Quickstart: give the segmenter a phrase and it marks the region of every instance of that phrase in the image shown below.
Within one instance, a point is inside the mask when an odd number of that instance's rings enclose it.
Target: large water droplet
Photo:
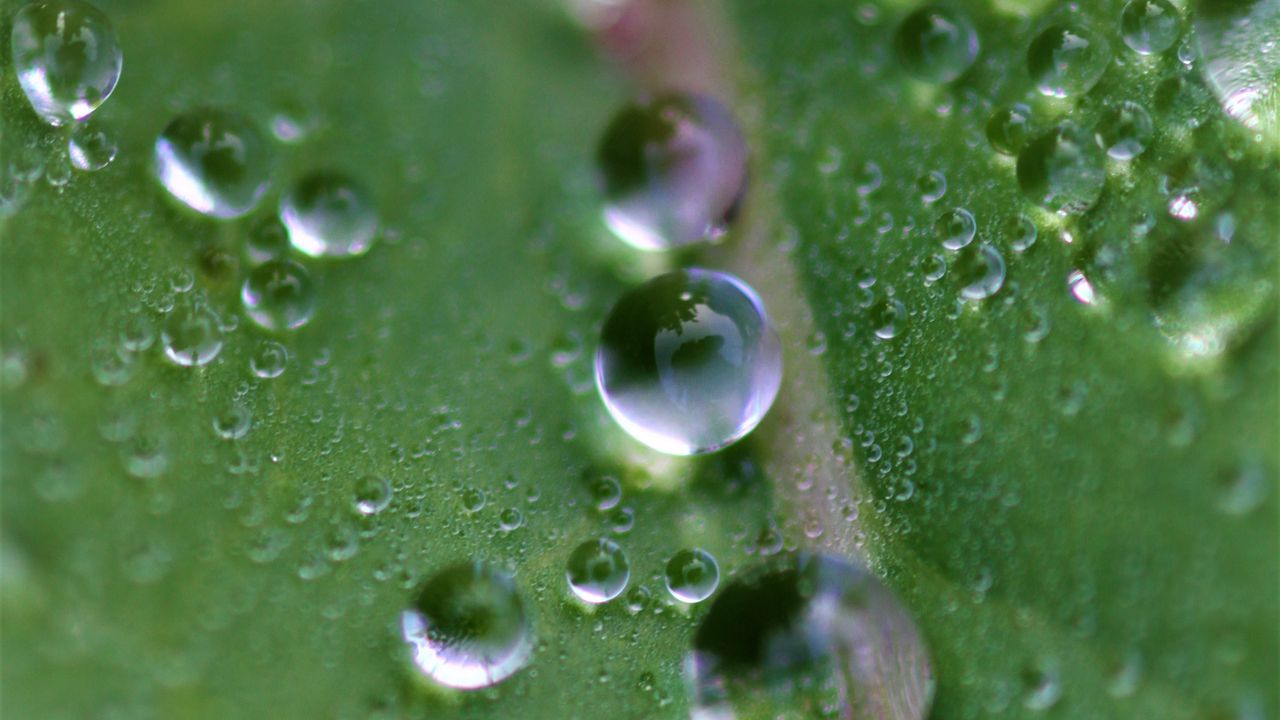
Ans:
[[[1062,215],[1082,213],[1094,205],[1102,193],[1106,178],[1106,174],[1102,152],[1089,134],[1074,124],[1065,122],[1029,143],[1018,156],[1017,176],[1020,187],[1026,196],[1039,204]]]
[[[414,604],[401,614],[401,637],[410,646],[414,663],[429,678],[448,687],[470,689],[488,687],[505,679],[526,665],[533,651],[532,632],[523,601],[512,579],[506,574],[482,561],[454,565],[438,572],[426,581]]]
[[[1204,62],[1202,67],[1225,112],[1251,129],[1267,135],[1273,144],[1280,144],[1280,40],[1280,3],[1273,0],[1235,0],[1228,2],[1202,0],[1197,3],[1195,15],[1195,33]]]
[[[162,186],[174,197],[195,211],[214,218],[229,219],[242,216],[254,208],[268,188],[270,168],[269,151],[262,138],[250,122],[237,113],[214,108],[197,108],[175,117],[157,138],[154,150],[155,173]]]
[[[281,200],[279,217],[287,229],[291,243],[301,252],[312,257],[347,257],[361,255],[368,251],[375,239],[378,228],[378,217],[375,207],[365,191],[358,183],[343,174],[317,171],[296,182]]]
[[[1146,55],[1162,53],[1172,47],[1181,35],[1181,20],[1177,10],[1168,0],[1131,0],[1125,5],[1121,15],[1121,30],[1125,44],[1139,54]]]
[[[671,557],[666,566],[665,583],[668,590],[673,597],[681,602],[691,604],[703,601],[713,593],[719,584],[720,573],[717,561],[709,552],[698,548],[680,550]]]
[[[922,719],[928,715],[934,688],[930,658],[920,632],[897,598],[865,569],[835,558],[800,553],[763,566],[728,585],[715,600],[698,629],[684,668],[691,694],[692,717],[698,720],[811,717]]]
[[[614,599],[625,589],[630,576],[629,564],[625,553],[617,543],[608,539],[602,538],[584,542],[571,553],[567,563],[566,578],[573,593],[587,603],[598,604]]]
[[[713,98],[701,95],[667,94],[645,104],[628,105],[614,118],[606,130],[597,154],[605,193],[604,221],[619,238],[641,250],[658,250],[672,248],[718,236],[725,231],[745,193],[747,181],[747,148],[736,122],[728,110]]]
[[[1027,57],[1028,70],[1039,91],[1046,96],[1062,97],[1084,94],[1096,84],[1106,69],[1111,59],[1110,45],[1102,35],[1093,30],[1083,26],[1052,25],[1039,33],[1029,46]]]
[[[122,54],[115,32],[106,16],[93,6],[80,0],[39,0],[23,6],[13,17],[11,48],[14,67],[20,85],[36,113],[48,123],[56,126],[85,119],[106,100],[116,85],[122,69]]]
[[[935,6],[926,6],[917,10],[907,17],[899,28],[896,38],[897,53],[904,67],[913,75],[928,82],[945,83],[957,78],[972,66],[979,53],[979,38],[968,18],[958,11]]]
[[[751,288],[733,275],[709,270],[691,269],[661,275],[630,291],[617,302],[605,322],[595,362],[597,387],[610,414],[631,436],[660,451],[676,455],[702,454],[727,446],[750,432],[766,414],[778,392],[782,371],[781,344],[760,299]]]
[[[284,330],[295,329],[307,323],[313,315],[316,300],[314,288],[310,274],[302,264],[287,259],[267,262],[252,270],[242,286],[241,297],[247,315],[259,326],[268,330]]]
[[[1126,161],[1138,156],[1146,150],[1153,133],[1153,121],[1144,107],[1132,101],[1124,101],[1103,113],[1095,130],[1095,136],[1099,146],[1103,149],[1114,159]]]

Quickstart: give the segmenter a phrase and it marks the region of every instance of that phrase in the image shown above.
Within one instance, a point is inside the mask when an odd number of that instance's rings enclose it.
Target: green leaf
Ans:
[[[675,551],[696,545],[714,553],[726,578],[755,565],[768,537],[868,558],[916,616],[933,652],[937,718],[1032,715],[1046,677],[1056,682],[1059,717],[1273,717],[1277,715],[1277,380],[1275,150],[1221,111],[1211,87],[1169,53],[1143,61],[1118,42],[1115,2],[1086,10],[1113,42],[1116,59],[1096,89],[1077,102],[1035,102],[1036,122],[1067,116],[1089,129],[1107,103],[1135,98],[1150,109],[1157,129],[1148,152],[1128,165],[1112,162],[1099,206],[1066,221],[1036,211],[1019,192],[1013,161],[995,156],[982,135],[991,106],[1026,99],[1025,48],[1042,15],[966,2],[983,49],[977,66],[946,87],[909,80],[893,58],[892,31],[911,8],[818,2],[734,4],[744,117],[757,152],[747,216],[727,242],[697,260],[743,274],[763,295],[786,343],[787,381],[770,418],[743,444],[700,461],[665,459],[640,448],[609,421],[591,384],[595,335],[614,298],[667,263],[623,249],[602,227],[593,172],[596,137],[633,90],[611,72],[563,6],[539,4],[101,0],[126,52],[121,85],[94,116],[121,146],[114,163],[58,188],[37,180],[0,219],[0,639],[0,715],[7,717],[687,717],[680,663],[704,607],[667,604],[661,569]],[[294,334],[268,336],[242,317],[237,291],[249,266],[240,249],[254,218],[222,224],[177,209],[149,173],[153,139],[175,113],[198,104],[232,107],[265,127],[282,112],[310,129],[297,144],[276,143],[276,187],[257,215],[271,215],[280,191],[309,170],[341,169],[370,188],[385,229],[367,257],[307,263],[319,287],[315,319]],[[397,618],[424,577],[456,561],[484,558],[510,568],[532,611],[538,643],[530,667],[488,691],[447,693],[417,679],[398,637]],[[124,385],[104,386],[94,374],[122,332],[202,293],[235,328],[211,365],[175,368],[154,345],[137,358]],[[563,571],[571,550],[590,537],[614,536],[651,599],[638,614],[619,601],[589,609],[570,600]],[[65,134],[41,125],[18,88],[7,48],[13,3],[0,18],[0,165],[65,164]],[[959,301],[958,265],[931,234],[935,216],[952,205],[968,208],[1009,269],[1001,290],[982,302]],[[358,482],[372,474],[392,481],[392,505],[369,520],[351,510]],[[288,346],[290,364],[278,379],[255,378],[249,359],[269,336]],[[1003,220],[1027,212],[1040,230],[1030,251],[1013,253]],[[596,511],[591,486],[609,474],[625,487],[619,509]],[[907,314],[892,340],[876,338],[890,287]],[[221,440],[213,424],[241,408],[252,418],[243,439]],[[933,170],[946,175],[946,196],[922,205],[916,179]],[[1086,308],[1067,289],[1071,271],[1081,271],[1101,299]],[[855,189],[864,161],[877,162],[884,182],[866,198]],[[926,287],[920,263],[936,252],[951,263],[944,278]],[[1229,253],[1210,243],[1227,211],[1235,224]],[[1168,215],[1179,192],[1197,204],[1193,223]],[[501,529],[515,508],[522,526]]]

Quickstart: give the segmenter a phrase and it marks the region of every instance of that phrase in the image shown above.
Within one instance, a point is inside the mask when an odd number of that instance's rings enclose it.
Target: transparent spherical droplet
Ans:
[[[901,331],[905,322],[907,314],[903,303],[895,299],[882,299],[873,305],[869,311],[868,319],[875,335],[882,340],[890,340],[897,336]]]
[[[1132,101],[1123,101],[1118,105],[1107,110],[1101,117],[1095,130],[1095,137],[1099,146],[1112,158],[1123,161],[1132,159],[1143,153],[1150,142],[1153,131],[1153,121],[1144,107]]]
[[[245,215],[255,207],[268,188],[271,161],[268,149],[259,133],[249,121],[237,113],[215,108],[196,108],[175,117],[156,139],[154,150],[154,171],[159,182],[172,196],[199,213],[219,219],[230,219]]]
[[[1073,123],[1066,122],[1039,137],[1027,145],[1019,155],[1017,163],[1017,178],[1023,193],[1034,202],[1062,215],[1083,213],[1096,203],[1102,192],[1107,177],[1102,152],[1090,135]]]
[[[194,304],[175,309],[166,318],[161,331],[161,342],[165,356],[174,363],[181,366],[200,366],[210,363],[220,352],[224,343],[220,319],[212,310],[201,304]]]
[[[1038,234],[1037,227],[1031,217],[1021,214],[1009,218],[1005,221],[1004,230],[1011,248],[1018,253],[1026,252],[1035,244]]]
[[[136,356],[129,350],[115,346],[109,343],[99,343],[93,348],[91,362],[91,370],[96,380],[104,386],[113,387],[125,385],[135,375],[137,368]]]
[[[261,217],[251,225],[245,239],[245,254],[250,263],[254,265],[259,265],[267,262],[286,258],[291,246],[287,230],[275,216]]]
[[[132,352],[141,352],[151,347],[155,339],[155,327],[150,318],[140,313],[134,313],[125,321],[119,332],[119,337],[122,347]]]
[[[941,254],[933,253],[921,258],[919,262],[919,269],[926,287],[931,286],[946,275],[947,267],[946,260]]]
[[[630,572],[627,556],[620,546],[612,540],[602,538],[584,542],[571,553],[567,562],[566,577],[569,585],[574,594],[585,602],[593,604],[603,603],[613,599],[623,592],[629,580]]]
[[[272,340],[262,340],[250,357],[250,368],[252,373],[259,378],[268,379],[279,377],[285,370],[289,356],[287,348],[279,342]]]
[[[1004,155],[1016,156],[1025,144],[1031,131],[1032,112],[1029,106],[1020,103],[996,110],[989,119],[986,128],[986,136],[993,149]]]
[[[969,211],[963,208],[955,208],[942,214],[935,223],[935,233],[944,248],[951,250],[958,250],[970,244],[976,235],[977,227],[975,218]]]
[[[518,529],[524,525],[524,516],[518,508],[510,507],[502,510],[499,516],[499,527],[504,532],[511,532]]]
[[[524,602],[513,581],[507,574],[483,562],[456,564],[438,572],[425,582],[415,602],[400,617],[401,634],[411,651],[414,663],[427,677],[445,686],[461,689],[485,688],[502,681],[526,665],[532,653],[533,633]]]
[[[1027,56],[1028,70],[1039,91],[1046,96],[1061,97],[1084,94],[1096,84],[1110,63],[1111,57],[1110,45],[1102,35],[1091,29],[1083,26],[1052,25],[1040,32],[1030,44]]]
[[[908,15],[898,30],[895,43],[899,59],[909,73],[927,82],[946,83],[957,78],[973,65],[979,53],[979,41],[978,36],[968,18],[957,10],[934,6],[925,6]]]
[[[291,260],[275,260],[263,264],[252,270],[242,286],[241,297],[247,315],[259,326],[268,330],[284,330],[295,329],[307,323],[313,315],[316,299],[314,287],[310,274],[304,266]]]
[[[252,414],[249,408],[241,402],[235,402],[230,405],[222,412],[213,416],[212,425],[215,435],[225,440],[237,440],[247,436],[252,424]]]
[[[717,588],[720,576],[718,564],[714,557],[705,550],[694,548],[679,551],[671,557],[666,566],[665,583],[668,590],[673,597],[681,602],[691,604],[701,602],[710,596]]]
[[[366,475],[357,480],[354,491],[352,505],[355,511],[361,515],[368,516],[375,515],[388,507],[393,497],[393,489],[390,483],[386,478],[375,475]]]
[[[947,183],[945,174],[940,171],[935,170],[926,173],[918,178],[916,182],[916,189],[922,202],[927,205],[934,203],[944,197],[947,191]]]
[[[1195,36],[1203,61],[1200,65],[1225,113],[1270,142],[1272,148],[1280,147],[1280,41],[1280,4],[1272,0],[1238,0],[1231,2],[1197,2],[1194,16]]]
[[[114,136],[104,128],[92,121],[76,125],[68,138],[68,157],[72,165],[77,169],[90,172],[104,168],[116,157],[118,146]]]
[[[707,453],[731,444],[753,430],[771,406],[780,385],[782,370],[781,345],[758,295],[737,277],[716,271],[691,269],[661,275],[630,291],[617,302],[605,322],[595,361],[595,374],[600,395],[613,418],[634,438],[660,451],[675,455]]]
[[[970,249],[962,254],[955,264],[955,275],[961,285],[960,295],[967,300],[983,300],[997,293],[1003,285],[1006,274],[1006,266],[1002,256],[994,246],[985,243],[975,249]]]
[[[882,718],[921,720],[929,715],[934,689],[931,661],[924,640],[913,619],[892,592],[865,569],[838,558],[807,554],[782,556],[728,584],[712,604],[698,628],[683,667],[690,694],[691,717],[697,720],[722,720],[785,717]]]
[[[104,102],[114,89],[121,73],[123,56],[115,32],[106,16],[93,6],[80,0],[38,0],[21,7],[14,16],[10,43],[14,67],[20,86],[37,114],[49,124],[57,126],[86,118]]]
[[[595,508],[600,511],[607,511],[618,505],[622,497],[622,486],[615,477],[608,475],[602,475],[594,480],[591,485],[591,492]]]
[[[378,216],[372,201],[362,186],[343,174],[324,171],[307,175],[292,185],[280,202],[280,219],[286,228],[293,247],[310,257],[348,257],[361,255],[367,252],[375,240],[378,228]]]
[[[673,93],[658,97],[647,103],[626,105],[605,129],[597,154],[605,198],[604,219],[609,228],[622,240],[641,250],[663,250],[717,237],[725,231],[745,194],[747,182],[747,147],[735,120],[725,107],[709,96]]]
[[[1125,44],[1135,52],[1145,55],[1157,54],[1166,51],[1176,43],[1182,32],[1181,19],[1177,10],[1168,0],[1131,0],[1124,7],[1121,14],[1121,31]]]

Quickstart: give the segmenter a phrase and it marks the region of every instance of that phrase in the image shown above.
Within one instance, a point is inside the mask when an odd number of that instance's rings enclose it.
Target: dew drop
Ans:
[[[898,29],[895,43],[898,56],[906,70],[917,78],[934,83],[947,83],[957,78],[973,65],[979,53],[979,38],[968,18],[958,11],[931,5],[920,8],[909,15]]]
[[[1002,155],[1016,156],[1025,144],[1031,131],[1032,111],[1028,105],[1020,103],[995,110],[986,126],[986,136],[993,149]]]
[[[262,328],[275,331],[296,329],[306,324],[312,318],[316,300],[314,287],[309,273],[305,267],[294,261],[285,259],[267,262],[253,269],[245,280],[241,290],[241,299],[248,317]]]
[[[343,174],[331,172],[316,172],[302,178],[291,187],[280,202],[280,220],[287,229],[290,241],[297,250],[310,257],[349,257],[362,255],[368,251],[375,240],[378,228],[378,216],[372,201],[362,186]]]
[[[1028,70],[1039,91],[1046,96],[1061,97],[1084,94],[1096,84],[1107,68],[1111,59],[1110,45],[1102,35],[1091,29],[1081,26],[1052,25],[1039,33],[1029,46],[1027,57]]]
[[[180,114],[172,120],[156,139],[154,151],[154,167],[157,179],[172,196],[197,212],[217,219],[231,219],[245,215],[254,208],[268,189],[271,162],[268,149],[260,135],[250,122],[239,114],[222,109],[203,107]]]
[[[262,379],[270,379],[278,377],[284,372],[288,361],[288,351],[284,345],[274,340],[263,340],[256,347],[250,359],[250,369],[253,374]]]
[[[234,402],[225,411],[214,416],[212,422],[213,430],[218,437],[225,440],[237,440],[246,436],[250,430],[252,418],[251,410],[241,402]]]
[[[102,169],[113,161],[118,151],[118,145],[113,135],[103,127],[93,122],[86,122],[75,125],[68,139],[68,157],[72,166],[82,171],[90,172]]]
[[[257,219],[250,228],[245,239],[245,254],[251,265],[258,265],[272,261],[286,258],[291,247],[288,234],[286,229],[275,216],[268,216]]]
[[[605,131],[597,155],[605,195],[604,221],[613,233],[628,244],[643,250],[663,250],[713,238],[725,233],[747,189],[747,147],[732,113],[711,97],[693,94],[666,94],[646,103],[628,105],[615,116]]]
[[[1238,0],[1231,2],[1197,2],[1195,17],[1195,34],[1203,60],[1201,67],[1226,114],[1240,122],[1249,129],[1263,133],[1269,137],[1274,146],[1280,143],[1280,40],[1280,4],[1272,0]]]
[[[937,202],[947,193],[947,183],[945,175],[941,171],[933,170],[919,177],[916,182],[916,190],[922,202],[927,205]]]
[[[510,576],[484,562],[456,564],[438,572],[426,581],[412,606],[400,615],[401,638],[409,646],[414,664],[429,678],[445,686],[460,689],[476,689],[492,686],[524,667],[531,657],[533,646],[532,628],[522,598]]]
[[[1018,253],[1023,253],[1030,249],[1035,244],[1038,234],[1037,226],[1031,218],[1021,213],[1008,219],[1005,223],[1004,229],[1012,250]]]
[[[518,529],[524,525],[524,516],[518,508],[513,507],[509,507],[502,510],[499,515],[499,527],[504,532],[511,532]]]
[[[868,314],[869,322],[876,337],[882,340],[891,340],[901,333],[907,314],[903,303],[895,299],[882,299],[871,307]]]
[[[1018,182],[1024,194],[1038,204],[1061,215],[1083,213],[1094,205],[1101,195],[1106,179],[1106,174],[1102,152],[1089,134],[1074,124],[1066,122],[1039,137],[1027,145],[1018,156],[1017,167]]]
[[[1068,274],[1067,282],[1070,293],[1080,303],[1086,305],[1094,305],[1097,299],[1095,291],[1092,284],[1082,271],[1075,269]]]
[[[359,514],[365,516],[375,515],[386,509],[390,504],[394,494],[391,484],[386,478],[375,475],[365,475],[356,481],[352,503],[353,509]]]
[[[890,718],[920,720],[929,714],[934,688],[930,657],[914,621],[894,595],[865,569],[838,558],[805,553],[780,557],[729,583],[715,600],[697,630],[684,666],[694,720],[729,720],[734,718],[775,717]]]
[[[93,6],[80,0],[38,0],[21,7],[13,17],[10,42],[13,62],[20,86],[36,113],[47,123],[57,126],[85,119],[110,96],[120,76],[123,56],[114,30],[106,16]]]
[[[1149,144],[1153,133],[1153,121],[1144,107],[1132,101],[1124,101],[1104,112],[1097,125],[1095,135],[1098,145],[1113,159],[1124,161],[1131,160],[1144,152]]]
[[[101,385],[109,387],[116,387],[124,385],[133,377],[137,369],[136,356],[128,350],[109,343],[99,343],[93,348],[91,360],[91,370],[95,378]]]
[[[201,303],[192,303],[187,306],[174,309],[166,319],[162,327],[160,339],[165,356],[172,362],[180,366],[204,366],[217,357],[223,346],[223,333],[220,320],[213,311]]]
[[[705,550],[694,548],[679,551],[671,557],[666,566],[665,579],[666,586],[671,595],[678,601],[689,604],[701,602],[710,596],[717,588],[720,576],[718,564],[713,556]]]
[[[1167,0],[1131,0],[1124,7],[1121,14],[1121,31],[1125,44],[1134,51],[1143,55],[1163,53],[1175,44],[1181,34],[1181,20],[1175,7]]]
[[[951,250],[958,250],[970,244],[976,235],[977,225],[974,216],[967,210],[963,208],[955,208],[942,214],[935,223],[935,232],[944,248]]]
[[[777,394],[782,374],[781,344],[759,297],[750,287],[734,276],[711,270],[691,269],[661,275],[628,292],[619,300],[606,319],[595,361],[596,380],[600,395],[611,415],[632,437],[664,453],[686,455],[710,452],[729,445],[749,433],[765,415]]]
[[[591,491],[594,507],[599,511],[608,511],[618,505],[622,497],[622,486],[615,477],[608,475],[603,475],[598,477],[592,482]]]
[[[963,298],[974,301],[983,300],[995,294],[1002,288],[1006,275],[1006,265],[999,251],[992,245],[985,243],[975,249],[969,249],[961,254],[955,264],[955,274],[958,282],[962,284],[960,293]]]
[[[570,588],[576,596],[588,603],[597,604],[610,601],[623,592],[631,575],[626,554],[616,542],[605,538],[586,541],[579,545],[570,555],[567,563],[566,576]]]

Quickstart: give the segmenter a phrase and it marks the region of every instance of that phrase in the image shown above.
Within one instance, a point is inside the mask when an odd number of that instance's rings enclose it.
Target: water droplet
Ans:
[[[123,56],[115,32],[106,16],[90,4],[77,0],[38,0],[24,6],[14,15],[10,42],[14,68],[23,91],[34,109],[47,123],[57,126],[86,118],[110,96],[120,76]]]
[[[1131,0],[1123,8],[1121,16],[1121,30],[1125,44],[1134,51],[1143,55],[1148,55],[1161,53],[1173,46],[1180,36],[1182,31],[1180,17],[1175,7],[1167,0]]]
[[[210,309],[201,303],[192,303],[187,306],[178,308],[171,312],[163,324],[160,338],[165,356],[174,363],[181,366],[202,366],[209,363],[220,353],[224,343],[219,317]]]
[[[1068,287],[1073,297],[1079,302],[1086,305],[1094,305],[1096,301],[1096,295],[1092,284],[1084,274],[1079,269],[1070,271],[1067,280]]]
[[[72,168],[69,162],[62,162],[60,157],[59,160],[51,163],[45,168],[44,175],[44,179],[49,186],[59,189],[63,188],[71,181],[72,175]]]
[[[401,614],[401,637],[410,647],[415,665],[428,677],[445,686],[462,689],[485,688],[503,680],[528,664],[533,648],[532,629],[521,597],[512,578],[482,561],[455,565],[438,572],[426,581],[413,606]]]
[[[481,511],[487,505],[487,498],[485,493],[482,489],[472,486],[463,489],[461,496],[461,503],[464,511],[471,514]]]
[[[977,227],[975,218],[968,210],[961,208],[956,208],[942,214],[935,223],[935,232],[944,248],[951,250],[958,250],[970,244],[976,235]]]
[[[998,110],[992,114],[986,126],[986,136],[993,149],[1004,155],[1016,156],[1025,144],[1030,133],[1032,112],[1028,105],[1018,103]]]
[[[271,159],[267,148],[254,126],[240,114],[215,108],[197,108],[175,117],[155,140],[154,167],[157,179],[172,196],[199,213],[219,219],[231,219],[245,215],[255,207],[268,188]]]
[[[898,599],[867,570],[837,558],[807,554],[781,557],[728,584],[712,604],[698,628],[684,665],[694,720],[728,720],[733,718],[776,717],[890,718],[920,720],[929,714],[934,688],[930,658],[922,636]]]
[[[1238,0],[1234,2],[1201,2],[1196,4],[1195,33],[1204,62],[1200,64],[1225,112],[1248,128],[1266,134],[1274,145],[1280,142],[1280,41],[1280,5],[1273,0]]]
[[[1009,241],[1011,249],[1018,253],[1026,252],[1035,244],[1038,234],[1038,230],[1033,220],[1025,215],[1019,214],[1008,219],[1005,223],[1004,229]]]
[[[875,335],[882,340],[891,340],[901,332],[907,316],[904,304],[895,299],[882,299],[872,306],[868,314],[868,319]]]
[[[374,205],[362,186],[343,174],[331,172],[315,172],[297,181],[282,198],[280,204],[280,219],[288,231],[290,241],[297,250],[311,257],[348,257],[362,255],[368,251],[374,242],[378,228],[378,217]]]
[[[241,402],[234,402],[225,411],[214,416],[212,423],[213,429],[216,435],[225,440],[238,440],[247,435],[251,426],[252,414],[249,408]]]
[[[691,604],[701,602],[710,596],[717,588],[720,576],[718,564],[713,556],[705,550],[694,548],[679,551],[671,557],[666,566],[665,579],[666,586],[671,595],[680,602]]]
[[[101,126],[92,121],[75,125],[68,139],[68,156],[71,163],[77,170],[92,172],[104,168],[116,157],[118,146],[114,136]]]
[[[622,497],[622,488],[619,482],[615,477],[608,475],[601,475],[594,480],[591,487],[591,492],[595,508],[599,511],[606,511],[615,507],[620,501]]]
[[[365,475],[356,481],[352,506],[357,513],[364,516],[372,516],[386,509],[390,504],[393,497],[393,490],[391,484],[386,478],[375,475]]]
[[[587,603],[598,604],[614,599],[625,589],[630,576],[628,560],[622,548],[612,540],[603,538],[584,542],[573,551],[568,560],[566,574],[569,585],[574,594]]]
[[[151,347],[155,338],[155,328],[150,318],[140,313],[134,313],[125,321],[119,333],[120,342],[123,348],[132,352],[142,352]]]
[[[985,243],[975,249],[971,248],[962,253],[955,264],[955,278],[962,284],[960,295],[967,300],[983,300],[990,297],[999,291],[1003,285],[1006,274],[1006,265],[999,251],[992,245]]]
[[[1131,101],[1123,101],[1118,105],[1107,110],[1100,119],[1095,131],[1095,136],[1099,146],[1113,159],[1125,161],[1144,153],[1153,135],[1153,123],[1149,113],[1140,105]]]
[[[922,202],[927,205],[938,201],[946,194],[947,184],[945,175],[941,172],[934,170],[919,177],[916,182],[916,188]]]
[[[923,279],[926,286],[932,285],[945,276],[947,269],[946,259],[941,254],[933,253],[927,256],[922,257],[919,264]]]
[[[519,508],[509,507],[502,510],[499,516],[499,526],[502,531],[507,532],[511,532],[523,526],[524,522],[524,517]]]
[[[678,456],[710,452],[731,444],[753,430],[771,406],[780,385],[782,370],[780,341],[757,294],[742,281],[726,273],[691,268],[659,276],[630,291],[617,302],[605,322],[595,364],[598,390],[611,415],[631,436],[657,450]]]
[[[1017,163],[1017,178],[1023,193],[1033,201],[1061,215],[1083,213],[1096,203],[1102,192],[1106,178],[1106,174],[1102,152],[1089,134],[1074,124],[1066,122],[1039,137],[1027,145],[1019,155]]]
[[[725,107],[709,96],[690,94],[665,94],[648,103],[628,105],[619,112],[606,129],[598,151],[598,162],[603,182],[605,200],[604,221],[621,240],[641,250],[664,250],[720,236],[733,218],[747,188],[747,147],[735,120]]]
[[[1058,97],[1084,94],[1096,84],[1109,65],[1111,58],[1110,45],[1102,35],[1084,26],[1051,25],[1039,33],[1029,46],[1027,57],[1027,63],[1030,74],[1038,90],[1044,95]]]
[[[1062,687],[1060,673],[1055,663],[1049,662],[1041,662],[1024,670],[1022,679],[1025,690],[1023,697],[1023,704],[1025,708],[1035,711],[1042,711],[1050,709],[1060,700],[1062,693]]]
[[[936,6],[925,6],[906,17],[899,29],[896,38],[896,47],[899,59],[908,72],[920,79],[935,83],[947,83],[957,78],[973,65],[979,53],[979,38],[968,18],[958,11]]]
[[[286,258],[291,247],[288,234],[286,229],[276,216],[264,216],[255,221],[248,231],[245,241],[245,253],[250,263],[254,265],[258,265],[272,261]]]
[[[314,311],[316,299],[314,288],[309,272],[299,263],[287,259],[267,262],[252,270],[242,286],[241,297],[247,316],[261,327],[268,330],[286,330],[299,328],[310,320]]]
[[[288,352],[284,345],[274,340],[264,340],[259,343],[250,359],[250,369],[255,376],[264,379],[270,379],[278,377],[284,372],[288,359]]]
[[[137,369],[136,357],[132,352],[109,343],[97,343],[92,351],[91,364],[91,370],[96,380],[104,386],[115,387],[124,385],[133,377]]]

